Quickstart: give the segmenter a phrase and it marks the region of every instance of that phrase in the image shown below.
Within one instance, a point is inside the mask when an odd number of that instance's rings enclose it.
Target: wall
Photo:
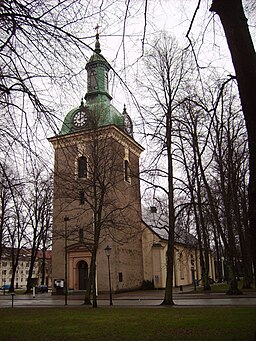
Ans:
[[[167,241],[158,236],[151,228],[144,224],[143,225],[143,238],[142,236],[143,255],[144,279],[150,281],[154,282],[155,287],[161,288],[165,288],[166,278],[166,263]],[[201,279],[201,272],[199,254],[198,250],[195,247],[180,243],[175,243],[174,254],[174,262],[173,285],[178,287],[179,286],[191,285],[193,282],[193,271],[194,273],[194,279],[197,280]],[[209,257],[210,263],[210,272],[209,276],[215,280],[214,258],[210,255]]]
[[[142,149],[137,143],[114,126],[102,128],[102,135],[98,135],[97,148],[102,148],[98,152],[98,161],[97,171],[102,172],[102,181],[106,186],[107,190],[104,196],[102,216],[100,222],[101,236],[97,256],[97,283],[99,291],[109,291],[107,260],[104,249],[108,244],[113,249],[110,258],[111,275],[113,292],[138,288],[142,285],[143,277],[140,196],[139,171],[139,155]],[[64,264],[65,256],[64,248],[65,244],[65,228],[64,217],[68,216],[67,230],[68,266],[69,270],[68,274],[69,286],[77,290],[75,268],[74,264],[83,259],[88,263],[88,255],[93,245],[94,232],[93,215],[93,204],[89,197],[82,206],[79,202],[79,192],[82,188],[88,197],[92,190],[92,179],[89,171],[87,179],[78,179],[76,172],[76,159],[81,155],[88,157],[88,167],[93,169],[93,165],[89,163],[93,158],[92,133],[84,131],[83,133],[75,134],[53,139],[55,150],[54,202],[53,209],[53,279],[65,279],[65,268]],[[125,181],[124,174],[124,160],[129,160],[129,177]],[[79,232],[81,228],[84,233],[84,241],[79,241]],[[81,248],[87,246],[87,251],[82,252]],[[99,188],[98,197],[102,195]]]

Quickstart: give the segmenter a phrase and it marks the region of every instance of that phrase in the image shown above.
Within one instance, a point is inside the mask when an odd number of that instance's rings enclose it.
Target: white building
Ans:
[[[29,271],[30,263],[30,251],[27,249],[21,249],[19,257],[18,264],[15,275],[14,287],[16,288],[26,289],[28,275]],[[0,286],[6,285],[10,285],[13,271],[12,265],[11,248],[3,248],[2,257],[0,261]],[[42,252],[38,252],[38,256],[34,266],[33,273],[32,277],[34,285],[41,284],[42,274]],[[45,279],[44,281],[46,285],[51,285],[51,252],[47,250],[46,254],[45,268],[44,275]]]

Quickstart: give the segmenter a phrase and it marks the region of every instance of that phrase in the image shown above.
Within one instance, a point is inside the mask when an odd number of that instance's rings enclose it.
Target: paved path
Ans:
[[[173,296],[174,302],[176,307],[208,306],[256,306],[256,292],[237,296],[228,296],[224,294],[205,293],[199,294],[195,293],[188,287],[181,292],[176,289]],[[11,294],[0,295],[0,308],[5,307],[31,307],[44,307],[65,306],[65,296],[52,296],[49,292],[48,294],[37,294],[33,299],[33,295],[17,295],[13,296],[13,303]],[[154,291],[138,291],[125,293],[113,294],[113,306],[123,307],[162,307],[160,305],[163,300],[164,294],[164,290]],[[68,306],[83,306],[83,295],[68,295]],[[98,306],[109,306],[109,296],[106,294],[98,296]]]

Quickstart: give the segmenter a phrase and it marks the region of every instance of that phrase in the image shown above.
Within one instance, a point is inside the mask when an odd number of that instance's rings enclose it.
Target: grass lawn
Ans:
[[[165,307],[147,308],[99,308],[95,309],[84,307],[62,307],[60,308],[8,308],[0,309],[0,341],[6,340],[11,341],[20,340],[24,341],[29,340],[70,340],[74,341],[83,340],[109,341],[113,340],[122,341],[139,341],[188,340],[192,341],[197,340],[209,341],[213,340],[252,341],[256,341],[256,307],[222,307],[192,308]]]
[[[220,284],[215,284],[211,285],[211,289],[210,293],[225,293],[228,291],[229,287],[227,283],[222,283]],[[243,283],[242,280],[238,282],[238,288],[243,292],[241,293],[246,293],[255,292],[256,290],[254,286],[252,285],[251,289],[243,289],[242,287]],[[193,293],[200,293],[204,292],[203,287],[197,287],[197,290]],[[208,291],[205,293],[209,293],[209,291]]]

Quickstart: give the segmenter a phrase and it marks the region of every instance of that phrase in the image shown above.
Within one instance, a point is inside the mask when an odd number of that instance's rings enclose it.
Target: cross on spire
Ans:
[[[96,34],[96,39],[95,48],[95,52],[99,54],[101,52],[99,40],[99,29],[100,25],[98,23],[96,27],[95,26]]]
[[[99,35],[99,28],[101,27],[98,23],[94,29],[96,30],[96,35]]]

